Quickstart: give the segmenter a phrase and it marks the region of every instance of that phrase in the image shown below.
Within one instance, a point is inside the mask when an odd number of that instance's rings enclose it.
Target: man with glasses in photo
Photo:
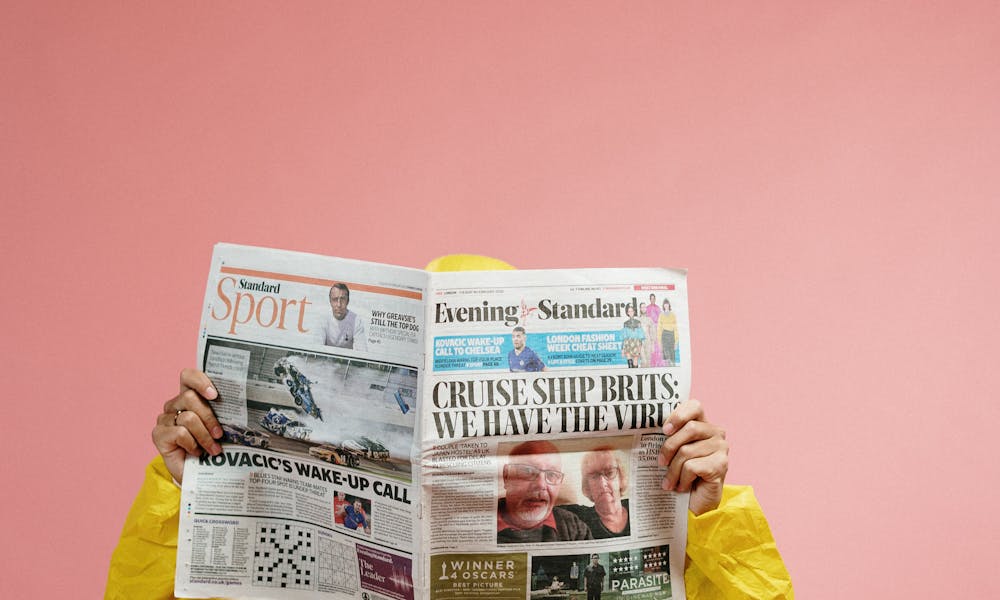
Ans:
[[[545,441],[530,441],[519,444],[512,449],[502,475],[505,497],[499,500],[497,514],[497,543],[521,543],[584,540],[593,539],[590,529],[580,518],[565,509],[555,506],[564,476],[558,448],[552,443]]]

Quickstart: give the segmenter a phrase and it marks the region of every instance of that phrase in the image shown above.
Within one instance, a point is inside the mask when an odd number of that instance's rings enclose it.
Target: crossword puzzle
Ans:
[[[311,528],[279,522],[258,521],[256,530],[254,560],[254,584],[260,586],[287,588],[313,589],[313,575],[316,570],[316,553],[314,543],[314,532]]]
[[[357,572],[357,562],[354,550],[350,545],[335,542],[321,537],[319,541],[320,566],[318,572],[318,591],[345,591],[353,594],[358,589]]]

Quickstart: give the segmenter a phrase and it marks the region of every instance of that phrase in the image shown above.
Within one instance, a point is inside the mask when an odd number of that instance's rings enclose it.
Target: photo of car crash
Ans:
[[[234,382],[230,389],[245,389],[245,400],[223,396],[222,401],[241,403],[237,412],[246,414],[246,423],[224,423],[226,442],[313,458],[340,466],[407,481],[411,479],[410,451],[415,421],[417,371],[412,367],[346,357],[310,353],[265,345],[210,338],[207,342],[205,370],[212,360],[223,361],[238,355],[241,359],[227,364],[246,364],[246,373],[226,371],[225,376],[217,374],[212,377],[244,378]],[[228,389],[226,385],[218,385],[220,390]]]
[[[302,410],[318,419],[322,420],[322,414],[313,399],[310,386],[312,382],[295,367],[287,357],[279,358],[274,367],[274,374],[283,381],[288,388],[295,402]]]
[[[222,424],[224,434],[222,440],[224,442],[245,445],[245,446],[268,449],[270,445],[270,436],[266,433],[261,432],[246,428],[241,426],[229,424]]]

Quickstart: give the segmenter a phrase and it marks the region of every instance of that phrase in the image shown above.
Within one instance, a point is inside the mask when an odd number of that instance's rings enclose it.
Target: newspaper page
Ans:
[[[424,357],[424,302],[427,274],[419,270],[287,252],[221,244],[214,249],[199,339],[199,365],[211,378],[221,397],[213,406],[226,432],[222,455],[188,459],[183,479],[175,592],[176,597],[355,598],[412,599],[419,503],[414,454],[419,383]]]
[[[663,440],[659,425],[690,390],[690,352],[684,272],[661,270],[619,270],[438,273],[305,254],[219,244],[213,257],[199,339],[199,364],[219,389],[221,400],[213,403],[226,433],[223,455],[188,459],[183,483],[175,593],[178,597],[347,598],[367,600],[462,599],[682,598],[687,495],[662,492],[656,457]]]
[[[685,273],[681,271],[623,269],[433,274],[427,300],[428,353],[422,419],[421,497],[423,504],[422,545],[428,552],[426,597],[436,600],[567,600],[588,598],[644,600],[683,599],[688,495],[661,491],[662,470],[657,463],[663,421],[690,392],[690,343]]]

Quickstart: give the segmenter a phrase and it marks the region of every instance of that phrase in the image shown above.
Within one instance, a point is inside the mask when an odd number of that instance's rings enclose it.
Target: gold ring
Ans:
[[[173,420],[174,426],[178,426],[178,424],[177,420],[180,415],[187,410],[183,409],[179,409],[181,410],[177,410]]]

